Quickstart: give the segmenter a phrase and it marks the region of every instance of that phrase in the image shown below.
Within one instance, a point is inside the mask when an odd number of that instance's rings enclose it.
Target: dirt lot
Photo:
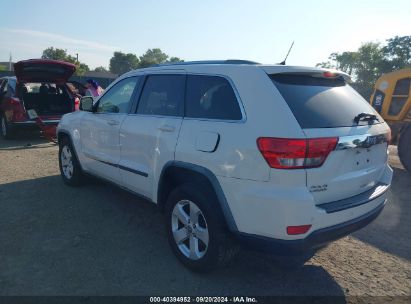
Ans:
[[[57,160],[57,147],[31,135],[17,141],[0,141],[0,295],[238,295],[411,295],[411,243],[409,235],[411,231],[411,177],[401,167],[395,155],[395,147],[391,148],[390,160],[395,170],[394,180],[389,195],[389,203],[379,218],[369,226],[349,237],[339,240],[320,252],[301,269],[293,273],[288,273],[275,268],[270,256],[244,251],[231,266],[206,275],[194,274],[182,267],[172,254],[166,241],[162,216],[153,205],[103,182],[92,181],[85,187],[71,188],[64,185],[59,175]]]

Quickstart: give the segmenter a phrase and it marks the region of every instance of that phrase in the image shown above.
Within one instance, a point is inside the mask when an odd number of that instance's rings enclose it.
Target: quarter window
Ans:
[[[137,113],[140,114],[166,116],[182,116],[183,112],[184,91],[185,81],[185,75],[149,75],[144,86],[138,106]]]
[[[100,98],[98,103],[97,112],[104,113],[128,113],[132,95],[140,77],[130,77],[122,80],[116,84],[111,88]]]
[[[235,94],[229,82],[225,78],[214,76],[191,75],[187,77],[186,106],[186,117],[210,119],[233,120],[241,120],[242,116],[240,108]]]

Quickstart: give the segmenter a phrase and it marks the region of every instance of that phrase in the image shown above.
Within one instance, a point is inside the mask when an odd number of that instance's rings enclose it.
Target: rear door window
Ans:
[[[242,115],[237,98],[229,82],[225,78],[216,76],[189,75],[187,78],[186,105],[186,117],[210,119],[229,120],[242,120]]]
[[[138,114],[165,116],[182,116],[183,114],[184,95],[185,79],[185,75],[151,75],[147,77],[139,102],[137,109]]]
[[[382,121],[378,114],[361,95],[360,95],[350,86],[345,81],[342,77],[332,78],[326,78],[309,75],[293,74],[273,74],[269,76],[287,103],[300,125],[303,129],[316,128],[328,128],[357,126],[353,119],[361,113],[375,114]],[[360,121],[357,125],[367,125],[369,121]],[[373,123],[379,123],[376,119]]]

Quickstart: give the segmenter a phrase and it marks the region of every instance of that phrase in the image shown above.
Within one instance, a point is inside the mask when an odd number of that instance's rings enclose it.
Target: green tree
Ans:
[[[87,64],[83,63],[75,62],[71,62],[74,63],[76,66],[76,70],[75,75],[83,75],[87,72],[90,71],[90,70]]]
[[[396,36],[387,40],[387,45],[383,47],[382,51],[383,51],[385,57],[388,62],[388,68],[391,68],[393,70],[397,70],[402,68],[406,66],[411,66],[411,36],[404,36],[400,37]]]
[[[50,47],[42,51],[43,52],[41,58],[46,59],[51,59],[56,60],[67,61],[69,55],[68,55],[66,50],[62,49],[54,48],[55,47]]]
[[[110,60],[110,62],[109,69],[111,73],[118,74],[120,75],[132,70],[137,69],[139,66],[139,60],[137,56],[135,54],[129,53],[128,54],[120,52],[114,52],[113,56]]]
[[[170,57],[167,61],[167,62],[174,63],[180,62],[184,62],[185,61],[177,57]]]
[[[105,67],[101,66],[97,67],[93,70],[96,72],[108,72],[108,71]]]
[[[0,71],[6,71],[9,69],[4,65],[0,65]]]
[[[363,85],[369,85],[373,86],[376,81],[381,75],[385,70],[386,65],[386,61],[383,54],[381,44],[372,42],[368,42],[361,45],[361,46],[356,53],[353,59],[354,61],[353,65],[354,67],[353,71],[355,72],[355,80],[358,84]]]
[[[411,65],[411,36],[406,36],[400,37],[396,37],[386,40],[385,46],[374,42],[367,42],[362,44],[357,51],[353,52],[332,53],[329,57],[328,61],[317,64],[317,66],[328,68],[336,68],[350,74],[355,82],[354,86],[367,100],[372,92],[374,84],[381,74],[404,68]]]
[[[66,50],[52,47],[50,47],[44,50],[43,50],[41,58],[46,59],[60,60],[72,63],[76,65],[76,70],[75,74],[78,75],[82,75],[86,72],[90,70],[88,66],[84,63],[78,62],[76,57],[73,56],[68,54]]]
[[[168,55],[163,52],[159,48],[156,48],[152,49],[148,49],[144,55],[140,56],[140,62],[139,67],[142,68],[148,67],[157,64],[165,63],[169,57]],[[177,57],[172,57],[175,58]]]

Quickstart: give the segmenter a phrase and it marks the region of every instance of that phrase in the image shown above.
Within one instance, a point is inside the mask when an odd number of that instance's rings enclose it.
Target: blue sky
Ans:
[[[327,60],[329,54],[336,51],[355,50],[365,41],[382,41],[396,35],[411,35],[411,1],[405,0],[377,1],[359,0],[355,1],[287,0],[280,1],[274,0],[202,0],[159,1],[119,0],[113,1],[79,0],[62,1],[40,0],[34,1],[14,0],[1,2],[2,17],[0,19],[0,61],[8,61],[10,51],[14,61],[23,59],[40,57],[42,50],[50,46],[66,49],[71,54],[79,53],[79,60],[87,64],[91,67],[102,66],[108,67],[111,54],[117,50],[141,55],[149,48],[160,48],[169,55],[189,60],[218,59],[246,59],[266,63],[274,63],[282,60],[294,39],[295,43],[287,64],[312,66],[319,62]]]

